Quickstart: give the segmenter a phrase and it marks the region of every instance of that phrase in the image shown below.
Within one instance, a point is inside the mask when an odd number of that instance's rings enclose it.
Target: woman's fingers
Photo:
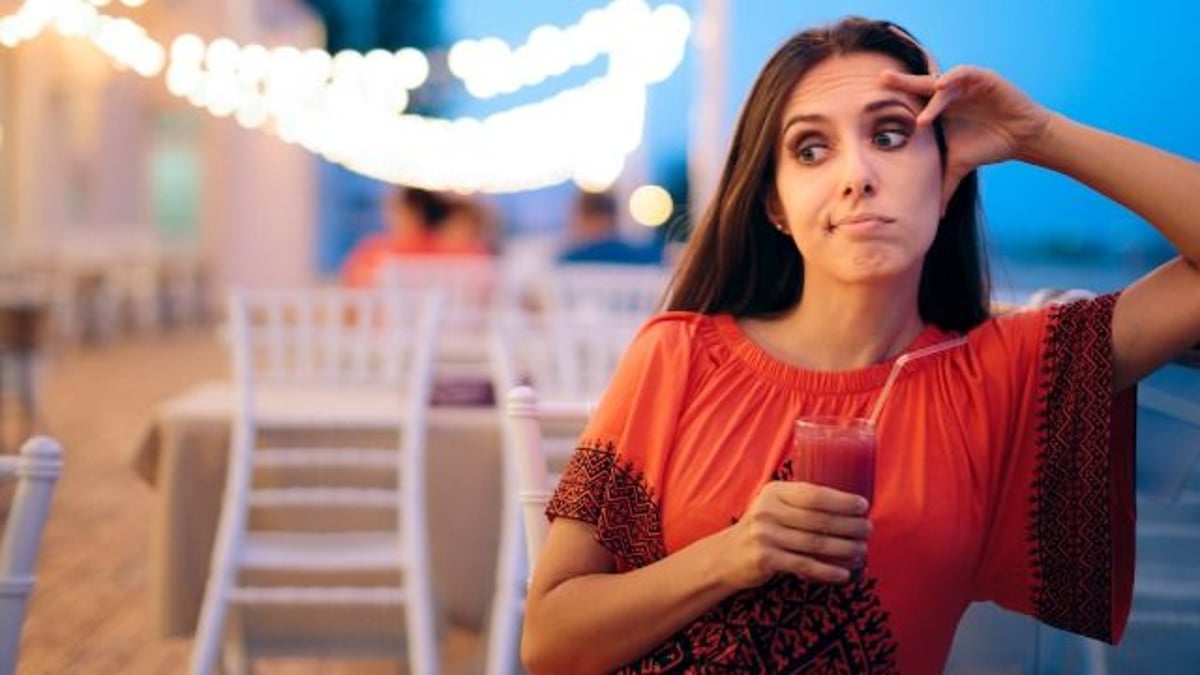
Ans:
[[[815,532],[796,530],[784,530],[776,534],[776,545],[792,553],[800,553],[827,559],[851,560],[865,557],[867,550],[867,543],[861,539],[844,538]]]
[[[866,516],[869,503],[859,495],[804,482],[780,481],[767,484],[754,505],[739,524],[744,542],[750,542],[756,569],[768,573],[788,572],[816,581],[828,583],[842,582],[849,578],[849,570],[860,568],[867,552],[866,540],[871,534],[871,525]]]
[[[946,108],[959,98],[961,90],[958,86],[950,86],[943,89],[939,83],[939,87],[917,118],[917,122],[918,126],[926,126],[930,124],[939,117]]]
[[[846,567],[806,555],[780,552],[779,559],[774,566],[778,571],[790,573],[808,580],[823,583],[843,583],[849,580],[851,576],[851,570]]]
[[[881,82],[886,86],[922,97],[932,96],[936,89],[937,75],[916,75],[893,70],[884,70],[881,76]]]
[[[854,516],[865,515],[869,507],[868,501],[859,495],[815,484],[798,481],[781,481],[773,484],[779,499],[786,505],[803,509],[821,511],[828,513]]]
[[[883,71],[882,82],[885,86],[930,99],[919,115],[917,121],[918,125],[925,126],[937,119],[949,106],[962,97],[963,93],[971,82],[982,75],[980,69],[967,66],[957,66],[940,75],[916,75],[893,71]]]
[[[866,516],[845,516],[827,512],[804,509],[784,508],[780,513],[767,516],[786,528],[825,535],[850,539],[868,539],[873,528]]]

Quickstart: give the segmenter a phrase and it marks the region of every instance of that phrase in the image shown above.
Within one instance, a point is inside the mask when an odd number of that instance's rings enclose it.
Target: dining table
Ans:
[[[231,421],[237,407],[237,393],[231,381],[215,380],[195,385],[157,406],[134,451],[131,466],[155,492],[150,527],[149,593],[152,631],[159,638],[192,635],[204,592],[221,504],[230,449]],[[435,597],[442,622],[479,632],[484,626],[492,596],[500,524],[503,466],[498,414],[494,405],[458,403],[428,408],[426,461],[427,509]],[[395,442],[401,405],[394,393],[375,389],[260,387],[256,394],[259,438],[277,444],[301,437],[307,442],[366,444]]]

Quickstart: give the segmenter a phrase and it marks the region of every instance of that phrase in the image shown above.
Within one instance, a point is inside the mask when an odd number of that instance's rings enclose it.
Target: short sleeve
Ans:
[[[1114,643],[1122,636],[1132,596],[1134,544],[1134,441],[1135,389],[1112,395],[1113,360],[1111,322],[1116,295],[1107,296],[1006,316],[988,323],[973,336],[982,366],[995,384],[989,395],[995,415],[1011,415],[1009,433],[998,434],[989,452],[988,525],[975,582],[975,595],[1065,630]]]
[[[657,492],[670,454],[687,389],[695,341],[695,321],[684,315],[667,313],[652,320],[640,330],[623,357],[610,384],[585,429],[547,509],[548,518],[569,517],[595,525],[597,540],[613,554],[620,570],[641,567],[666,556]]]

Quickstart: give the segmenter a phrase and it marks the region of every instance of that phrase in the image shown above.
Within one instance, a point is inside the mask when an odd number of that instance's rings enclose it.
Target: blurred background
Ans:
[[[450,0],[259,0],[240,2],[137,1],[97,3],[102,14],[130,19],[134,38],[110,26],[109,37],[65,37],[53,28],[25,36],[22,22],[9,20],[0,49],[0,244],[6,252],[58,248],[94,236],[150,240],[200,253],[215,283],[290,284],[334,274],[356,240],[382,227],[380,201],[386,191],[377,176],[395,175],[437,186],[439,170],[429,157],[447,154],[426,142],[396,150],[402,157],[336,157],[339,151],[261,111],[265,101],[238,103],[236,86],[224,87],[219,74],[237,71],[238,50],[256,44],[327,52],[420,49],[416,76],[409,75],[406,112],[447,119],[482,118],[537,103],[598,78],[609,66],[604,57],[555,53],[570,43],[552,31],[520,55],[546,66],[522,83],[488,82],[486,72],[466,81],[452,73],[452,48],[463,41],[487,44],[507,59],[541,26],[570,28],[601,3],[531,0],[514,5]],[[536,153],[483,145],[474,158],[484,172],[516,173],[502,194],[486,198],[497,208],[503,238],[562,232],[576,177],[592,188],[612,183],[624,202],[642,184],[662,185],[674,200],[667,226],[684,222],[708,192],[743,97],[763,60],[795,28],[853,13],[892,18],[923,40],[945,67],[971,62],[996,69],[1044,104],[1074,118],[1193,157],[1200,153],[1200,137],[1191,131],[1200,103],[1193,84],[1197,60],[1186,34],[1200,10],[1184,0],[1137,5],[1109,2],[1015,0],[1004,5],[946,2],[682,2],[691,29],[677,51],[666,30],[648,44],[670,52],[630,114],[636,116],[619,152],[591,158],[591,167],[551,167]],[[1058,175],[1013,163],[982,170],[991,245],[1002,257],[1028,262],[1063,262],[1143,269],[1168,255],[1163,241],[1124,209]],[[604,138],[608,131],[593,117],[556,121],[580,137]],[[14,16],[25,2],[0,0],[0,13]],[[331,113],[330,121],[346,135],[356,126]],[[631,237],[667,236],[641,232],[624,213]],[[152,54],[133,67],[121,64],[146,51]],[[302,106],[303,95],[294,93],[287,105]],[[332,69],[314,55],[316,71]],[[200,38],[180,47],[181,34]],[[464,121],[456,132],[472,133]]]
[[[350,284],[373,243],[394,229],[404,194],[434,194],[424,213],[469,213],[468,239],[446,246],[456,254],[486,254],[527,285],[576,252],[586,261],[613,249],[577,251],[588,215],[612,216],[616,230],[601,237],[630,262],[668,263],[711,193],[741,104],[765,58],[795,30],[851,14],[891,19],[923,41],[945,70],[959,63],[993,68],[1053,111],[1194,159],[1200,157],[1200,62],[1194,39],[1200,4],[1191,1],[1021,0],[985,4],[956,1],[616,0],[0,0],[0,404],[0,446],[9,452],[29,430],[47,430],[65,440],[69,458],[44,547],[39,590],[27,625],[21,672],[180,672],[186,660],[209,549],[162,551],[173,532],[214,526],[180,509],[197,498],[183,469],[164,469],[181,437],[170,421],[179,392],[230,372],[222,319],[229,289],[328,288]],[[1200,476],[1200,386],[1194,354],[1150,378],[1143,400],[1139,470],[1139,615],[1124,645],[1111,651],[982,606],[970,615],[949,667],[952,673],[1196,672],[1200,652]],[[1012,162],[980,171],[996,296],[1021,303],[1037,288],[1115,290],[1171,257],[1168,244],[1136,216],[1063,176]],[[450,608],[446,672],[484,670],[496,527],[484,532],[479,565],[442,584]],[[498,509],[499,440],[492,420],[486,458],[453,492],[490,494],[489,515]],[[222,475],[207,467],[213,511],[218,507]],[[80,593],[95,595],[95,612],[77,611]],[[324,670],[266,670],[261,672],[360,672],[335,664]]]

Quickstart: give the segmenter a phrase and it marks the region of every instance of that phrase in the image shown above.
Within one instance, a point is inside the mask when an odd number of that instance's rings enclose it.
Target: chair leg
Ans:
[[[411,589],[410,599],[406,604],[406,624],[409,669],[410,675],[435,675],[440,671],[435,610],[432,594],[429,584],[415,584]]]
[[[428,557],[428,540],[418,536],[410,536],[412,556],[405,577],[408,588],[408,596],[405,607],[407,653],[410,675],[435,675],[440,672],[439,657],[438,618]]]
[[[497,568],[488,635],[485,675],[512,675],[518,671],[520,634],[523,616],[524,592],[528,567],[526,560],[521,517],[515,493],[510,498],[506,494],[502,516],[504,520],[501,530],[500,543],[497,560]]]
[[[190,675],[212,675],[217,671],[224,634],[224,627],[226,615],[226,595],[223,584],[213,583],[217,580],[212,579],[206,591],[200,613],[191,656],[189,671]]]

